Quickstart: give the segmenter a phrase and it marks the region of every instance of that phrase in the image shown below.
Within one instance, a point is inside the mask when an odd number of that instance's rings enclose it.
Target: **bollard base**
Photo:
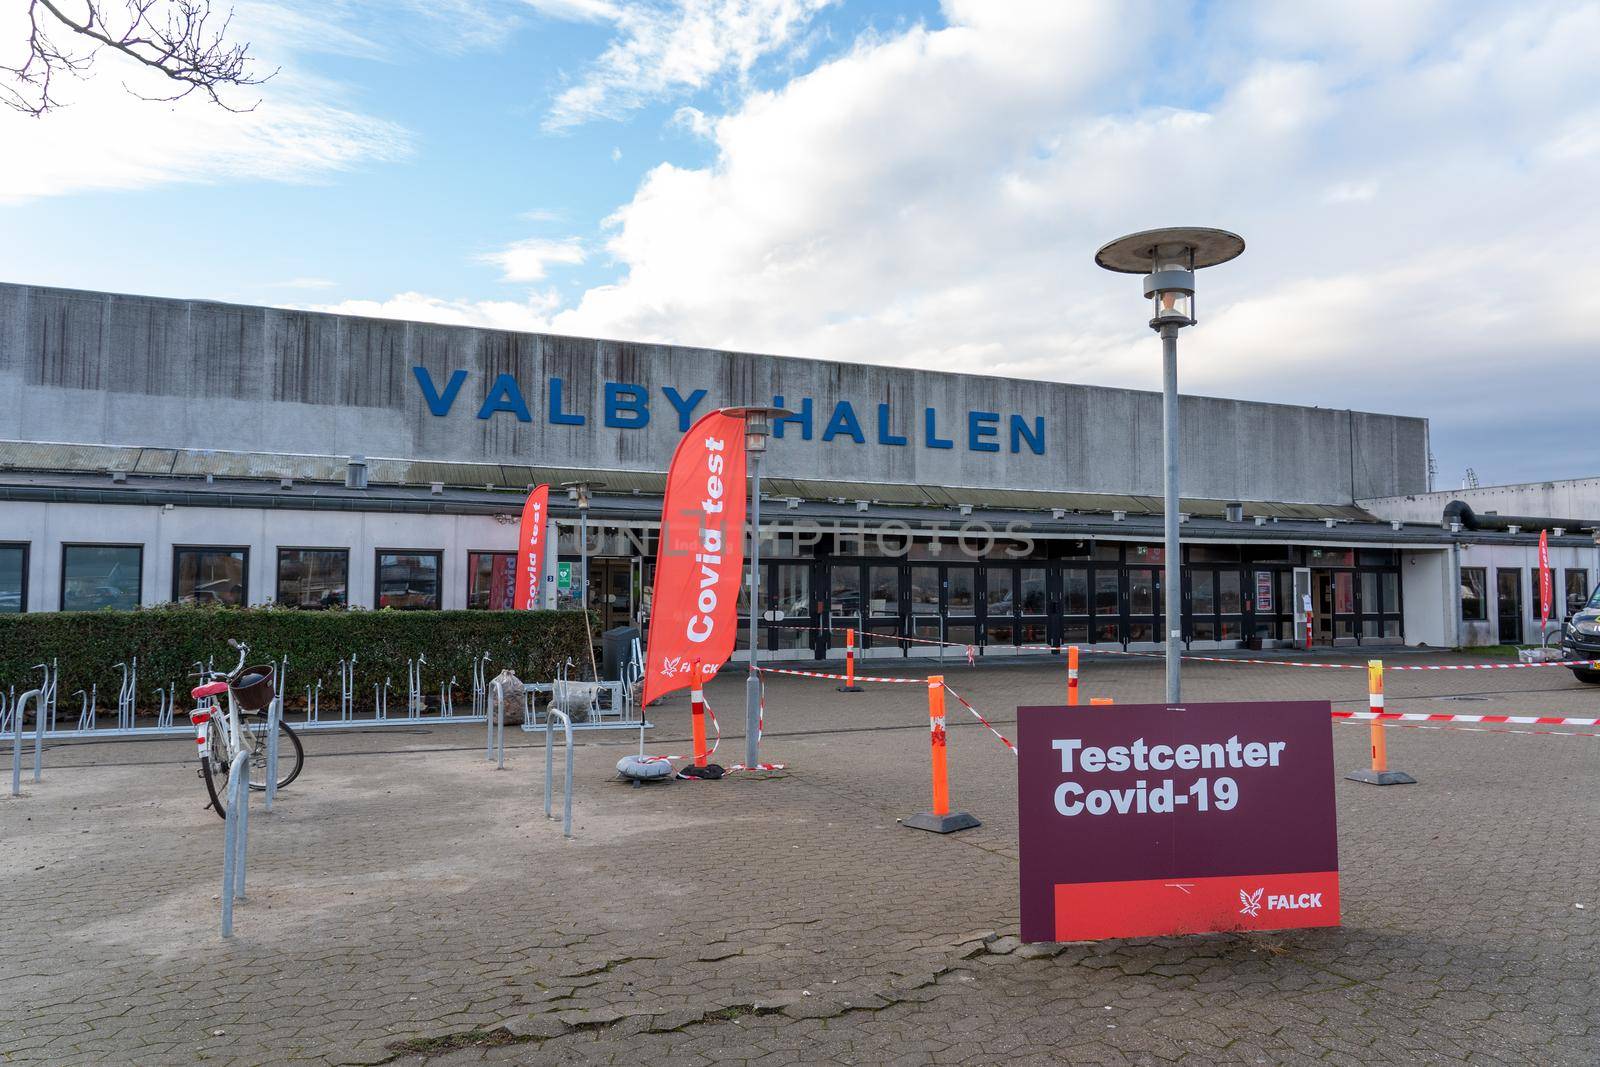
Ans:
[[[943,815],[926,812],[903,818],[902,826],[944,834],[981,826],[981,822],[968,812],[954,812]]]
[[[1389,770],[1380,772],[1369,769],[1363,769],[1347,773],[1344,777],[1348,780],[1378,785],[1417,784],[1416,779],[1404,772]]]
[[[854,693],[864,691],[863,687],[855,685],[841,685],[836,687],[836,691]]]

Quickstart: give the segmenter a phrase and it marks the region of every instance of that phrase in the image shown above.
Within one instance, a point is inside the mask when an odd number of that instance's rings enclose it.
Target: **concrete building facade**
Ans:
[[[586,478],[605,482],[591,513],[589,591],[609,624],[635,620],[647,610],[664,469],[691,420],[724,404],[775,403],[797,412],[778,426],[769,456],[763,529],[769,648],[799,655],[837,655],[840,627],[859,628],[879,654],[909,654],[944,641],[985,651],[1077,643],[1153,649],[1160,639],[1160,394],[770,356],[0,284],[0,610],[63,610],[195,600],[373,607],[502,607],[518,509],[528,486]],[[1186,641],[1195,647],[1264,642],[1457,644],[1463,532],[1387,503],[1427,494],[1428,425],[1423,418],[1185,396],[1182,423]],[[553,496],[551,585],[559,587],[577,550],[572,510]],[[1555,538],[1558,565],[1599,578],[1590,535],[1573,528]],[[1525,552],[1529,534],[1494,531],[1482,538]]]

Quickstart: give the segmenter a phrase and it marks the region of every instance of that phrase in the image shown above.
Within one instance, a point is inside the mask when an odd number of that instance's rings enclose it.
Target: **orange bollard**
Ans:
[[[693,668],[693,682],[691,690],[691,707],[694,766],[705,767],[707,763],[707,740],[705,718],[705,703],[703,690],[704,674],[701,662],[695,661]]]
[[[1347,779],[1378,785],[1403,784],[1415,784],[1415,779],[1403,772],[1389,770],[1387,762],[1386,736],[1381,718],[1385,704],[1382,660],[1373,659],[1368,662],[1369,696],[1369,709],[1373,715],[1370,725],[1370,741],[1371,763],[1370,769],[1359,770],[1345,775]]]
[[[1075,706],[1079,705],[1079,646],[1073,645],[1068,648],[1068,673],[1067,706]]]
[[[948,777],[944,681],[942,676],[929,676],[928,681],[933,806],[931,811],[911,816],[901,820],[903,825],[939,833],[948,833],[981,825],[980,821],[967,812],[950,812]]]
[[[1114,701],[1113,698],[1090,698],[1090,705],[1095,706],[1113,705]]]
[[[848,628],[846,632],[846,677],[845,684],[835,688],[841,692],[860,692],[864,690],[855,683],[855,636],[856,632],[854,628]]]

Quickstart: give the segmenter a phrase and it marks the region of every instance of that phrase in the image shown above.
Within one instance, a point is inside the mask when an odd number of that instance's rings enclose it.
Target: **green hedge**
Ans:
[[[250,646],[250,663],[275,662],[288,655],[289,706],[302,706],[306,687],[322,679],[322,715],[338,710],[339,660],[355,652],[357,707],[365,711],[372,703],[373,685],[390,679],[389,714],[404,713],[408,659],[424,653],[423,689],[435,702],[442,684],[455,676],[457,712],[469,710],[473,657],[489,651],[491,676],[507,666],[525,680],[545,680],[569,656],[588,673],[583,615],[571,612],[297,610],[280,608],[164,607],[144,610],[0,615],[0,685],[21,691],[37,684],[42,675],[31,666],[55,658],[59,665],[58,708],[74,715],[81,703],[74,691],[98,685],[97,708],[114,711],[121,674],[114,664],[138,656],[138,707],[154,713],[157,688],[177,682],[179,711],[189,706],[195,661],[211,659],[218,670],[231,670],[238,656],[225,642],[232,637]]]

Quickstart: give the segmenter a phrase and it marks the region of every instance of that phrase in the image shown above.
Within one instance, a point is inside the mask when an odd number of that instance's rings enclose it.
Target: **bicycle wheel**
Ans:
[[[227,786],[230,767],[226,757],[227,747],[222,724],[213,712],[213,716],[207,726],[207,740],[204,757],[201,761],[201,770],[211,802],[211,806],[219,818],[226,818],[225,798],[228,794]]]
[[[253,716],[241,723],[242,742],[250,754],[249,767],[250,789],[265,792],[267,780],[267,718]],[[279,720],[280,735],[278,747],[278,789],[284,789],[298,776],[303,767],[304,753],[302,744],[298,736],[285,721]]]

